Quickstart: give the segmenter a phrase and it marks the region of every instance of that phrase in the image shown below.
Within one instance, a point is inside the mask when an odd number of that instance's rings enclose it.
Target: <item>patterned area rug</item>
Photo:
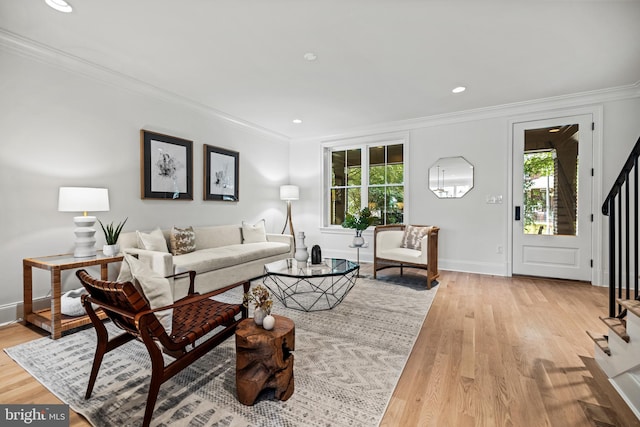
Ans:
[[[235,341],[231,338],[161,386],[152,421],[153,426],[335,426],[368,427],[378,425],[408,357],[437,289],[426,291],[423,280],[393,284],[361,278],[342,303],[332,310],[307,313],[284,308],[275,301],[273,312],[293,319],[296,326],[296,347],[294,353],[295,392],[287,402],[278,401],[268,391],[262,394],[254,406],[243,406],[235,398]],[[6,349],[8,355],[75,411],[83,415],[95,426],[128,426],[141,424],[149,384],[150,361],[143,344],[133,341],[106,355],[91,398],[85,401],[84,396],[95,347],[95,333],[91,328],[54,340],[44,338]],[[224,298],[241,298],[241,292]]]

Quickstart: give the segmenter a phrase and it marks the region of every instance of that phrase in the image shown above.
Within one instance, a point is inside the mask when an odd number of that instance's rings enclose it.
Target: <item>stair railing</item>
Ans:
[[[602,213],[609,217],[609,317],[616,317],[616,298],[637,299],[639,295],[638,286],[640,272],[639,264],[638,193],[638,159],[640,155],[640,139],[639,137],[602,206]],[[622,308],[618,306],[618,314],[622,313]],[[633,276],[631,272],[631,265],[633,265]],[[631,285],[633,285],[633,294],[631,294]]]

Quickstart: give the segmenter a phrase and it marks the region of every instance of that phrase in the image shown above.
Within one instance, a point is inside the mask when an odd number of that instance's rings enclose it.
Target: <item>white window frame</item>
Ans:
[[[322,142],[323,180],[322,215],[322,227],[332,229],[341,229],[340,224],[330,224],[331,204],[330,200],[331,194],[331,152],[354,149],[361,149],[362,168],[361,179],[361,208],[368,205],[369,171],[369,148],[373,146],[403,144],[403,177],[404,195],[403,224],[409,223],[408,215],[409,207],[409,184],[408,180],[409,174],[409,133],[400,133],[369,136]]]

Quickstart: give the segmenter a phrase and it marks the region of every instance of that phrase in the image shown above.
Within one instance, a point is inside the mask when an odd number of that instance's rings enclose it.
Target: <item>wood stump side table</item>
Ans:
[[[252,318],[243,320],[237,327],[235,332],[237,361],[236,362],[236,384],[238,401],[246,405],[253,405],[261,391],[270,388],[275,389],[275,397],[283,401],[290,398],[294,390],[294,382],[293,367],[294,357],[291,352],[295,349],[295,328],[293,320],[277,315],[273,315],[275,319],[275,327],[269,331],[255,324]]]

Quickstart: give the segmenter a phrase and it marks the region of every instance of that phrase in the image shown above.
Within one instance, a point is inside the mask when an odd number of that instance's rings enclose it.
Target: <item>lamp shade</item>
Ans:
[[[70,187],[60,187],[59,192],[58,211],[65,212],[88,212],[109,211],[109,204],[108,189],[104,188]]]
[[[294,200],[299,200],[299,187],[295,185],[284,185],[280,186],[280,199],[285,201]]]

